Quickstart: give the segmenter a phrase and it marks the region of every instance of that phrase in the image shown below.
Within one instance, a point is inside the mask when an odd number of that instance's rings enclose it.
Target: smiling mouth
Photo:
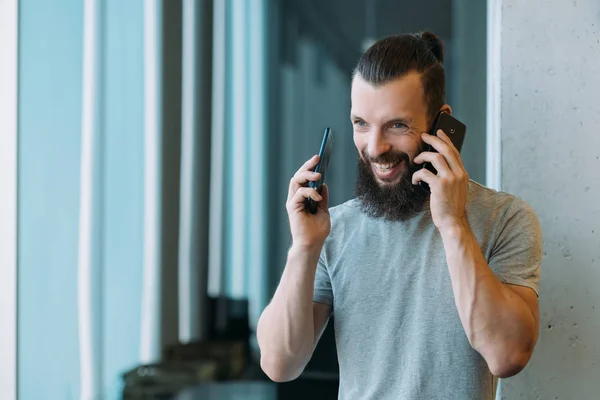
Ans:
[[[376,178],[382,181],[387,183],[393,180],[398,177],[401,167],[403,163],[402,161],[395,163],[371,163],[372,170]]]
[[[386,173],[390,171],[396,166],[400,163],[392,164],[382,164],[372,163],[373,167],[379,172],[382,173]]]

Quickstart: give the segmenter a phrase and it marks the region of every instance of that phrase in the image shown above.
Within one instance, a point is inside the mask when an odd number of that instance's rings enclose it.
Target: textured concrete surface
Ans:
[[[502,399],[600,399],[600,239],[600,0],[527,1],[509,0],[502,3],[502,189],[523,197],[534,207],[540,219],[544,235],[544,254],[540,295],[541,323],[540,339],[531,363],[519,376],[502,381]]]

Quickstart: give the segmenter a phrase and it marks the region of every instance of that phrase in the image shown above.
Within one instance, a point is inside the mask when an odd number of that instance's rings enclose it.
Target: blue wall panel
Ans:
[[[82,72],[82,2],[75,0],[24,0],[20,2],[19,126],[19,262],[18,381],[19,399],[24,400],[45,398],[60,399],[76,399],[79,392],[79,367],[77,341],[77,273],[78,217]]]

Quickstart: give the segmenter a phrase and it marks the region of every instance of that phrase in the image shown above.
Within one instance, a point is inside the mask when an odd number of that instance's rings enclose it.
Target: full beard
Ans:
[[[361,210],[371,217],[382,218],[392,221],[403,221],[412,217],[424,209],[429,195],[425,190],[418,185],[412,185],[412,175],[422,167],[411,162],[407,154],[403,152],[389,152],[375,158],[371,158],[363,152],[363,157],[358,157],[357,176],[355,187],[355,194],[361,205]],[[402,161],[408,167],[402,174],[398,183],[381,185],[377,182],[371,166],[371,162],[385,164],[395,164]]]

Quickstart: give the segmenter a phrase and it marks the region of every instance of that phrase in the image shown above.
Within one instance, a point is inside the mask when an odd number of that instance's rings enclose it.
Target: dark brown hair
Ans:
[[[445,103],[445,71],[443,66],[444,54],[443,44],[438,36],[430,32],[424,32],[415,34],[403,34],[386,37],[375,42],[360,58],[352,76],[360,75],[366,81],[375,86],[379,86],[401,77],[412,71],[420,73],[425,99],[427,103],[429,120],[432,121],[439,110]]]

